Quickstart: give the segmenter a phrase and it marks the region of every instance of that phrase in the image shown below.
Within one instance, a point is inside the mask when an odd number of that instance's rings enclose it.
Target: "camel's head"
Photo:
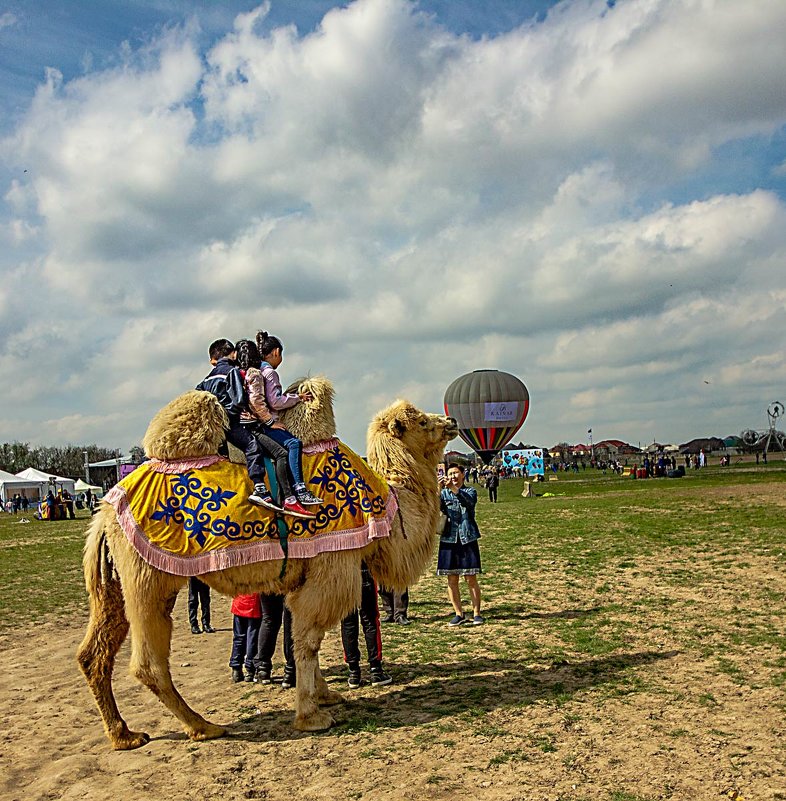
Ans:
[[[207,392],[196,390],[191,390],[177,397],[161,409],[151,421],[142,442],[147,457],[170,461],[185,460],[215,454],[225,438],[225,431],[228,426],[227,414],[215,396]]]
[[[373,467],[395,482],[405,481],[416,469],[415,464],[431,467],[431,477],[435,479],[435,467],[442,460],[445,445],[459,433],[454,418],[423,412],[407,401],[399,400],[377,414],[370,424],[367,435],[367,454]]]
[[[313,377],[301,378],[294,382],[286,389],[286,393],[311,393],[313,400],[299,403],[281,413],[281,423],[305,445],[331,439],[336,436],[336,427],[333,409],[334,388],[329,379],[322,375]]]

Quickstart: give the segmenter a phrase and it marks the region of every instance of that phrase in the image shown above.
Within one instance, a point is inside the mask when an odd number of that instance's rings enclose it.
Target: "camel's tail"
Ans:
[[[120,582],[113,568],[111,553],[107,542],[103,514],[99,512],[93,518],[88,531],[85,544],[83,558],[83,566],[86,588],[91,599],[96,599],[106,588],[107,584],[113,581]]]
[[[130,627],[125,612],[123,595],[119,576],[114,566],[107,533],[105,516],[103,510],[94,516],[87,534],[83,558],[83,567],[86,585],[90,601],[90,618],[87,631],[77,653],[77,660],[93,693],[108,735],[116,748],[137,747],[143,740],[134,740],[130,746],[130,734],[117,708],[111,684],[116,655]]]
[[[90,642],[97,636],[97,632],[108,627],[116,630],[113,635],[113,639],[120,633],[120,642],[125,637],[128,627],[120,578],[115,567],[107,534],[106,522],[103,510],[94,516],[87,533],[83,556],[83,568],[86,587],[90,603],[90,623],[85,639],[80,650],[81,655],[86,649],[91,650]]]

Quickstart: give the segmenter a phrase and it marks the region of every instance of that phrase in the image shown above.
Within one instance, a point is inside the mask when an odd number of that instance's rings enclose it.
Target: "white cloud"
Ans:
[[[782,38],[786,7],[685,0],[631,0],[610,11],[603,2],[561,2],[543,21],[479,41],[451,35],[405,0],[361,0],[328,13],[316,31],[301,37],[293,27],[264,32],[265,6],[238,17],[234,27],[206,53],[199,53],[188,31],[169,30],[145,50],[125,53],[121,66],[66,82],[53,69],[3,150],[5,159],[30,171],[7,186],[2,232],[9,247],[0,295],[0,369],[21,379],[2,390],[3,407],[16,410],[0,422],[0,440],[20,436],[39,439],[92,429],[113,447],[138,442],[151,413],[174,394],[195,384],[206,370],[205,347],[216,336],[240,337],[265,327],[286,341],[283,377],[325,371],[337,385],[337,415],[342,435],[362,450],[365,422],[376,408],[399,394],[436,410],[452,377],[483,365],[520,373],[532,391],[533,407],[523,438],[548,444],[594,422],[612,436],[641,438],[635,427],[658,425],[660,439],[678,439],[709,419],[726,433],[751,424],[742,418],[782,388],[786,236],[786,210],[780,197],[759,188],[651,203],[698,166],[712,165],[716,147],[742,136],[774,133],[786,123],[786,99],[780,89],[786,61]],[[713,376],[710,399],[699,385],[698,375]],[[35,303],[19,301],[34,286]]]
[[[0,30],[7,28],[12,27],[17,24],[18,18],[13,13],[9,12],[5,12],[0,15]]]

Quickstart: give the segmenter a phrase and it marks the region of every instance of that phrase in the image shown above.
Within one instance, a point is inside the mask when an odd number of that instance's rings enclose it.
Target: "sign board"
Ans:
[[[487,402],[484,405],[484,420],[487,422],[514,422],[517,420],[519,403],[513,402],[499,402],[495,403]]]
[[[526,472],[527,476],[543,476],[544,472],[543,449],[522,449],[520,450],[504,450],[502,456],[502,462],[504,466],[510,469],[519,468]]]

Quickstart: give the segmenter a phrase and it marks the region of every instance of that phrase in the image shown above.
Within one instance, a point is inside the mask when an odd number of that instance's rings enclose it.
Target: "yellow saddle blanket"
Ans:
[[[139,466],[108,493],[104,499],[113,505],[127,538],[148,564],[174,575],[190,576],[261,561],[311,557],[324,552],[361,548],[373,539],[388,536],[398,502],[383,478],[374,472],[356,453],[336,439],[303,452],[303,473],[310,490],[324,500],[322,505],[310,507],[317,515],[307,521],[250,504],[248,497],[254,489],[245,467],[216,456],[181,462],[148,461]]]

